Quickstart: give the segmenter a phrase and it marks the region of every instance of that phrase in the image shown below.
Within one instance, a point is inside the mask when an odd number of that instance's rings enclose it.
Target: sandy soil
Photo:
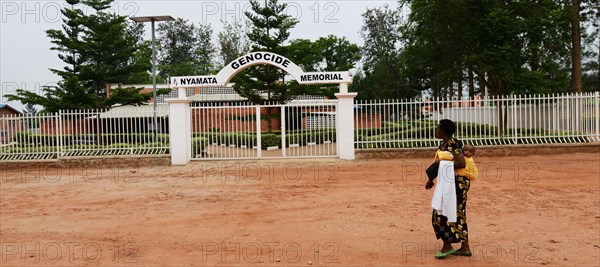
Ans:
[[[323,144],[319,144],[307,146],[291,147],[286,147],[286,155],[292,157],[322,157],[335,156],[337,153],[337,144],[335,143]],[[210,145],[206,149],[206,153],[203,157],[209,159],[228,158],[250,158],[257,157],[257,152],[255,149]],[[261,158],[278,158],[282,157],[283,149],[275,149],[273,150],[261,150]],[[200,160],[203,156],[197,155]]]
[[[182,266],[215,265],[294,266],[405,265],[480,265],[525,266],[554,265],[573,266],[600,265],[600,154],[570,154],[477,159],[481,177],[473,182],[468,198],[468,222],[473,258],[453,256],[437,261],[433,256],[442,244],[435,237],[430,222],[430,200],[433,192],[424,190],[424,169],[431,159],[339,161],[335,160],[195,162],[185,167],[124,168],[1,171],[0,196],[1,265],[57,265]]]

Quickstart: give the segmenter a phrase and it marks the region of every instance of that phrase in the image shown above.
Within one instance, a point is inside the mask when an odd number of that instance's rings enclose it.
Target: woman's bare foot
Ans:
[[[470,248],[467,242],[463,242],[461,245],[461,248],[454,252],[453,254],[455,255],[464,256],[468,256],[468,257],[472,256],[472,251],[471,253]]]
[[[442,253],[445,253],[452,249],[453,249],[450,243],[444,243],[444,244],[441,250]]]

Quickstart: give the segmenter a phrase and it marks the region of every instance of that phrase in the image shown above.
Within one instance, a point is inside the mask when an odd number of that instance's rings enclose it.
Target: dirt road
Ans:
[[[599,265],[600,258],[600,154],[571,154],[477,159],[481,177],[473,182],[468,197],[469,236],[474,254],[472,258],[452,256],[444,260],[436,260],[433,256],[442,245],[435,237],[430,222],[430,204],[432,192],[424,189],[424,170],[431,159],[337,161],[332,160],[195,162],[186,167],[56,169],[50,170],[29,169],[1,171],[0,205],[1,265],[48,265],[191,266],[214,265],[294,266],[405,265],[506,265],[521,266],[558,265],[568,266]]]

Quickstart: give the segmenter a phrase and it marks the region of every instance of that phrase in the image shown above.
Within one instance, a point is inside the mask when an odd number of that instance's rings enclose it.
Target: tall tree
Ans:
[[[314,42],[308,39],[295,39],[290,41],[287,51],[287,55],[289,59],[299,66],[306,72],[314,72],[320,69],[323,59],[321,48]]]
[[[159,24],[157,28],[158,50],[158,58],[157,62],[158,76],[165,79],[171,76],[182,76],[195,74],[195,64],[197,61],[197,56],[195,53],[197,41],[196,30],[195,25],[187,20],[177,18],[176,20]]]
[[[43,106],[45,111],[54,112],[63,109],[78,109],[105,108],[116,104],[137,105],[147,102],[152,94],[140,94],[141,88],[124,88],[111,91],[111,96],[107,90],[107,85],[111,83],[125,83],[141,81],[147,81],[150,64],[146,45],[140,41],[141,34],[126,23],[127,17],[117,15],[108,11],[113,1],[109,0],[89,0],[83,1],[69,0],[67,6],[61,10],[64,17],[62,30],[48,30],[47,34],[55,46],[51,49],[59,52],[59,57],[66,65],[62,70],[50,69],[62,78],[57,87],[44,89],[44,96],[18,89],[16,95],[10,95],[9,99]],[[87,6],[91,14],[84,14],[79,4]]]
[[[223,31],[218,34],[219,50],[219,54],[221,62],[224,65],[229,63],[241,56],[249,52],[250,48],[250,43],[244,28],[241,22],[234,21],[230,23],[225,23]]]
[[[251,31],[247,34],[252,43],[252,51],[265,51],[287,56],[287,48],[284,44],[290,35],[290,29],[294,27],[299,21],[284,13],[287,4],[281,3],[277,0],[265,0],[265,5],[261,5],[257,0],[250,0],[252,10],[244,13],[251,23]],[[285,73],[281,70],[275,67],[268,65],[250,67],[238,75],[235,80],[235,84],[234,88],[238,94],[248,99],[252,102],[260,104],[271,101],[285,103],[291,99],[291,95],[289,89],[285,83]],[[272,128],[270,117],[272,109],[268,109],[268,128],[270,132]]]
[[[361,58],[361,50],[359,46],[350,42],[347,38],[330,35],[326,37],[321,37],[313,42],[306,39],[300,39],[292,40],[288,48],[288,57],[302,68],[306,72],[348,71],[355,68],[355,66]],[[301,85],[296,82],[290,82],[289,85],[294,95],[308,94],[315,95],[321,95],[333,98],[335,93],[339,91],[339,85]]]
[[[571,34],[572,38],[571,59],[572,63],[571,84],[571,88],[572,92],[578,93],[582,92],[582,81],[581,50],[581,22],[580,18],[581,6],[581,0],[572,0],[572,4],[570,12],[571,22]]]
[[[139,23],[131,21],[127,21],[127,27],[125,31],[125,35],[134,40],[135,45],[138,48],[129,60],[129,64],[135,65],[137,69],[147,70],[152,68],[152,61],[150,60],[152,56],[151,44],[151,40],[144,40],[144,36],[145,32],[144,27],[144,23]],[[129,84],[148,84],[152,83],[152,77],[150,72],[144,71],[139,71],[130,73],[124,83]]]
[[[384,7],[368,9],[362,16],[363,16],[364,23],[361,30],[361,34],[365,42],[363,49],[364,60],[366,69],[372,68],[379,62],[386,58],[397,58],[400,38],[399,30],[400,24],[400,14],[398,10],[385,5]]]
[[[94,90],[96,99],[96,106],[100,107],[107,106],[104,102],[108,99],[107,85],[113,83],[126,83],[131,75],[143,74],[148,72],[148,64],[136,64],[133,61],[134,56],[140,48],[134,35],[128,34],[127,25],[127,17],[118,15],[109,11],[113,0],[85,0],[84,3],[91,8],[94,12],[86,16],[82,17],[83,32],[82,41],[82,50],[85,51],[85,63],[87,64],[82,65],[80,78],[85,82],[86,87]],[[120,93],[128,92],[132,94],[139,90],[132,88],[124,88]],[[133,103],[126,104],[136,104],[138,99],[134,99]],[[109,102],[115,104],[114,100]]]
[[[583,91],[600,91],[600,0],[590,0],[582,2],[581,19],[582,25],[585,31],[582,31],[582,87]]]
[[[319,54],[322,58],[322,66],[319,71],[347,71],[353,69],[358,61],[361,59],[361,48],[357,45],[352,43],[345,37],[339,37],[332,35],[328,35],[330,36],[318,38],[315,43],[318,48]]]
[[[210,25],[200,24],[197,26],[188,20],[179,18],[174,21],[163,23],[158,26],[157,32],[159,43],[158,68],[159,76],[163,79],[173,76],[204,75],[209,74],[213,68],[213,60],[216,50],[212,41],[212,35],[213,31]]]
[[[400,2],[410,5],[411,12],[407,20],[402,26],[406,47],[402,52],[403,64],[413,77],[419,69],[425,76],[425,82],[429,82],[434,96],[441,92],[451,91],[449,85],[455,82],[462,82],[462,73],[468,72],[494,95],[504,95],[514,93],[540,93],[564,90],[568,85],[568,74],[570,33],[568,29],[569,21],[560,3],[552,0],[526,1],[509,1],[493,0],[487,1],[465,0],[432,1],[424,0],[408,0]]]
[[[51,43],[54,45],[51,50],[60,52],[58,56],[66,65],[61,69],[50,69],[50,71],[62,78],[54,88],[46,87],[43,91],[44,95],[40,95],[26,90],[18,89],[14,95],[8,95],[8,99],[12,101],[19,101],[25,104],[41,105],[48,112],[55,112],[61,109],[96,108],[94,95],[88,93],[88,89],[83,86],[79,76],[84,59],[81,53],[81,42],[80,37],[82,30],[81,20],[83,13],[79,6],[79,0],[68,0],[66,5],[61,11],[63,18],[62,30],[47,30],[46,34],[51,39]]]
[[[364,78],[368,82],[360,82],[352,86],[352,90],[358,91],[361,98],[390,98],[413,97],[419,92],[409,87],[406,80],[400,77],[402,65],[399,59],[401,50],[400,19],[400,13],[398,9],[392,8],[386,5],[384,7],[369,9],[362,15],[364,22],[361,33],[365,44],[363,47],[363,64]],[[368,84],[368,87],[362,89],[361,84]]]
[[[199,24],[197,32],[197,37],[198,43],[195,52],[198,58],[198,73],[201,75],[205,75],[209,74],[214,68],[216,63],[214,59],[216,55],[216,48],[212,42],[213,38],[212,39],[213,31],[209,24]]]

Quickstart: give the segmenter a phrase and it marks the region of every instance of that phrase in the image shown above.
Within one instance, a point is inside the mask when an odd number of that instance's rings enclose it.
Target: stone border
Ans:
[[[485,146],[477,147],[477,157],[516,156],[537,155],[560,154],[585,153],[600,153],[600,143],[583,143],[581,144],[551,144],[529,145],[517,145],[495,146]],[[356,159],[383,159],[406,158],[433,158],[436,148],[415,148],[411,149],[356,149]]]
[[[155,166],[171,166],[171,160],[170,155],[146,155],[130,156],[115,156],[93,157],[75,157],[63,158],[55,160],[11,161],[0,162],[0,169],[5,170],[28,168],[36,168],[40,169],[51,168],[90,167],[107,168],[118,166],[119,167],[130,167]]]

